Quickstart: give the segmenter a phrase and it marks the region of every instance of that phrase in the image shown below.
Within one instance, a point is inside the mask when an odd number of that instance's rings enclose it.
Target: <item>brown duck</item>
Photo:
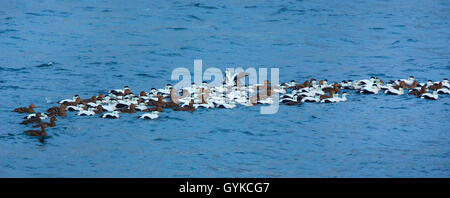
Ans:
[[[34,106],[34,104],[30,104],[29,107],[22,107],[14,109],[13,112],[24,113],[34,113],[35,104]]]
[[[53,107],[48,109],[47,112],[48,112],[50,117],[55,116],[65,116],[67,115],[66,110],[66,106],[65,104],[61,104],[60,107]]]
[[[393,86],[393,88],[399,90],[401,88],[405,89],[407,86],[407,84],[403,81],[402,81],[397,85]]]
[[[63,104],[67,106],[76,106],[81,103],[82,103],[82,101],[80,97],[77,97],[75,101],[76,102],[64,102]]]
[[[333,86],[334,87],[326,87],[322,89],[323,92],[328,93],[331,91],[334,91],[334,93],[338,93],[340,90],[340,85],[338,83],[334,83]]]
[[[102,93],[101,93],[97,96],[97,100],[101,100],[100,101],[104,99],[104,97]]]
[[[332,89],[330,92],[329,90],[329,95],[320,95],[320,100],[329,98],[333,98],[334,91]]]
[[[95,110],[92,110],[96,113],[94,114],[102,114],[103,113],[103,109],[102,105],[98,105]]]
[[[436,83],[428,87],[429,90],[431,90],[435,91],[439,89],[443,88],[443,86],[442,82],[439,82],[439,84]]]
[[[46,128],[49,127],[55,127],[56,125],[55,120],[56,122],[56,117],[51,117],[50,119],[50,123],[46,122],[42,122],[36,125],[35,125],[31,127],[35,128],[43,126]]]
[[[168,102],[167,102],[163,104],[163,107],[166,108],[175,108],[179,107],[179,105],[172,101]]]
[[[125,107],[121,109],[115,110],[120,112],[123,113],[136,113],[135,106],[136,108],[136,104],[132,104],[128,107],[130,108]]]
[[[411,89],[415,88],[420,84],[416,81],[414,81],[411,85],[407,85],[405,86]]]
[[[160,93],[157,93],[157,96],[158,100],[156,101],[150,100],[152,101],[147,102],[147,105],[152,106],[156,106],[158,104],[163,104],[165,103],[164,98]]]
[[[27,134],[29,135],[32,136],[44,137],[47,136],[46,129],[45,131],[45,126],[41,125],[40,128],[41,126],[41,130],[28,130],[23,132]]]
[[[90,103],[93,102],[91,103],[96,103],[97,101],[97,97],[96,96],[92,96],[90,99],[86,99],[81,102]]]
[[[416,89],[408,93],[408,95],[414,95],[418,97],[420,97],[422,94],[427,93],[428,93],[428,91],[426,87],[426,85],[422,86],[420,90],[418,90]]]
[[[127,95],[132,94],[131,90],[128,88],[126,89],[122,92],[120,92],[114,95],[118,96],[122,96],[122,97]]]
[[[153,111],[163,112],[163,103],[158,103],[157,102],[156,107],[152,108],[149,108],[142,111],[150,112]]]

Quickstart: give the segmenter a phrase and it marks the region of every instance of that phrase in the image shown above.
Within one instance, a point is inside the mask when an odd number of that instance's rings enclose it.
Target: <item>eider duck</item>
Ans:
[[[442,82],[443,86],[447,88],[448,89],[450,89],[450,84],[447,78],[444,78]]]
[[[154,112],[142,114],[139,118],[142,119],[155,119],[159,117],[158,113],[160,112],[157,111],[152,111]]]
[[[298,85],[300,85],[294,80],[292,80],[288,83],[282,83],[281,86],[284,86],[288,88],[293,88],[297,86]]]
[[[147,112],[154,111],[163,112],[163,103],[158,103],[157,102],[156,107],[151,108],[147,108],[143,110],[141,110]]]
[[[77,111],[84,110],[82,109],[86,106],[83,104],[78,104],[75,106],[67,106],[66,109],[68,111]]]
[[[41,130],[28,130],[23,132],[27,134],[27,135],[34,136],[43,137],[47,136],[47,135],[44,125],[39,126],[41,127]]]
[[[48,109],[47,112],[48,112],[50,117],[55,116],[62,116],[62,117],[67,115],[66,110],[66,106],[65,104],[61,104],[60,107],[53,107]]]
[[[438,82],[440,83],[436,83],[432,85],[427,87],[429,90],[437,91],[438,89],[442,89],[443,87],[443,86],[442,82]]]
[[[115,119],[119,118],[120,116],[119,117],[119,113],[118,111],[114,111],[112,112],[106,113],[101,116],[102,118]]]
[[[372,84],[372,85],[360,87],[362,88],[360,89],[359,93],[368,94],[378,94],[378,93],[380,89],[377,84]]]
[[[335,103],[347,101],[346,95],[347,97],[349,94],[345,92],[344,91],[341,98],[337,95],[339,94],[333,95],[333,97],[332,98],[328,98],[320,100],[321,103]]]
[[[294,94],[296,95],[292,95],[292,97],[288,97],[288,96],[283,97],[278,101],[283,103],[286,102],[293,101],[297,101],[298,95]]]
[[[398,84],[401,82],[403,82],[407,84],[408,85],[413,85],[413,84],[415,80],[414,76],[409,76],[409,78],[407,79],[401,79],[396,81],[397,85]]]
[[[146,105],[144,100],[140,99],[139,101],[138,99],[138,102],[135,108],[137,111],[143,111],[147,109],[148,107]]]
[[[301,105],[302,103],[302,101],[303,97],[301,96],[297,96],[297,95],[293,97],[292,100],[286,100],[281,102],[284,104],[290,106],[297,105]]]
[[[437,90],[437,93],[440,94],[450,94],[450,90],[448,88],[444,87],[445,88],[441,88]]]
[[[311,97],[312,96],[302,98],[301,102],[304,102],[302,103],[306,102],[310,103],[315,102],[320,102],[321,98],[320,100],[320,95],[315,95],[317,96]]]
[[[78,97],[79,99],[79,95],[74,95],[72,99],[65,99],[58,102],[60,104],[68,103],[71,102],[75,102]]]
[[[94,116],[95,114],[96,113],[92,110],[95,110],[92,108],[87,109],[89,110],[85,110],[83,109],[78,112],[79,117],[80,116]]]
[[[310,81],[306,81],[302,84],[296,84],[295,86],[291,87],[288,88],[293,88],[293,89],[297,90],[309,87],[311,86]]]
[[[64,102],[61,104],[65,104],[67,106],[77,106],[77,105],[82,103],[82,99],[79,97],[78,97],[74,100],[76,101],[70,102]]]
[[[136,108],[135,110],[136,104],[133,104],[133,103],[128,107],[130,108],[125,107],[120,109],[114,110],[116,111],[120,111],[122,113],[136,113]]]
[[[96,114],[102,114],[103,112],[103,106],[102,105],[98,105],[94,110],[93,108],[93,112]]]
[[[344,81],[341,81],[340,85],[342,89],[353,89],[352,87],[352,83],[353,81],[351,80],[346,81],[348,80],[346,80],[342,80]]]
[[[47,119],[49,116],[46,114],[45,113],[43,114],[39,112],[38,113],[32,114],[30,114],[24,117],[24,119],[32,119],[36,117],[40,117],[43,121],[43,119]]]
[[[395,82],[391,80],[392,81],[390,81],[385,85],[381,85],[380,88],[381,90],[385,90],[384,91],[389,89],[393,87],[395,83]]]
[[[163,104],[164,109],[165,108],[176,108],[180,106],[176,103],[172,101],[170,101]]]
[[[390,95],[403,95],[404,93],[404,89],[401,87],[400,87],[397,89],[394,88],[394,87],[390,87],[383,93]]]
[[[414,81],[411,85],[407,84],[406,87],[412,89],[413,89],[419,86],[419,85],[418,81]]]
[[[88,99],[82,100],[82,102],[89,103],[96,103],[97,101],[97,97],[96,96],[92,96],[92,97]]]
[[[329,98],[333,98],[334,91],[332,90],[331,89],[328,93],[330,94],[328,95],[321,95],[319,96],[320,100],[326,99]]]
[[[158,89],[157,91],[163,94],[170,94],[172,87],[172,85],[171,84],[167,84],[164,89]]]
[[[326,93],[329,93],[330,91],[334,91],[334,93],[338,93],[340,90],[340,85],[338,83],[334,83],[332,87],[329,86],[327,87],[322,88],[322,91]]]
[[[376,82],[376,78],[372,76],[372,77],[369,78],[371,79],[365,79],[357,81],[357,84],[360,85],[371,85],[375,83]]]
[[[420,90],[415,89],[411,89],[413,90],[409,92],[408,95],[414,95],[418,97],[419,97],[423,94],[428,93],[428,90],[425,85],[423,85]]]
[[[34,108],[35,108],[37,107],[33,104],[30,104],[29,107],[20,107],[13,110],[13,112],[22,113],[34,113]]]
[[[43,126],[46,128],[49,127],[55,127],[56,125],[55,120],[56,122],[56,117],[51,117],[50,119],[50,123],[46,122],[42,122],[36,125],[35,125],[31,127],[35,128]]]
[[[123,89],[119,89],[111,90],[108,92],[117,96],[118,95],[126,95],[125,93],[127,89],[129,94],[130,92],[130,88],[128,86],[124,86],[124,87]]]
[[[98,100],[102,101],[104,98],[103,94],[101,93],[97,96],[97,100]]]
[[[431,93],[425,93],[421,95],[422,100],[423,99],[436,100],[438,99],[438,95],[437,91],[433,91],[432,95]]]
[[[117,101],[110,101],[106,104],[108,105],[102,105],[103,112],[104,111],[112,111],[116,110]]]

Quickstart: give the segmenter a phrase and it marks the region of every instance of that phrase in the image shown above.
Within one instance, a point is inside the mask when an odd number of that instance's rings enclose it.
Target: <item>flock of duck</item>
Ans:
[[[59,100],[59,106],[51,107],[44,113],[34,112],[35,105],[31,105],[14,109],[13,112],[28,113],[20,124],[30,125],[41,130],[28,130],[24,132],[29,135],[43,137],[47,136],[46,128],[55,127],[56,117],[67,117],[67,111],[74,111],[80,116],[99,116],[106,119],[118,119],[121,113],[132,114],[139,112],[144,112],[137,118],[144,119],[157,119],[164,109],[172,109],[176,111],[186,111],[193,112],[201,108],[234,108],[238,105],[253,106],[260,104],[272,104],[274,100],[274,94],[280,94],[279,101],[283,104],[292,106],[304,103],[336,103],[346,101],[348,94],[346,90],[353,90],[361,94],[377,94],[381,92],[392,95],[401,95],[405,94],[412,95],[422,99],[437,100],[440,94],[450,94],[450,85],[447,79],[436,82],[429,80],[424,83],[420,83],[412,75],[407,79],[391,81],[385,84],[381,79],[374,77],[357,81],[345,80],[339,83],[330,83],[326,80],[318,81],[314,78],[298,84],[295,80],[274,86],[267,80],[262,84],[241,86],[238,77],[246,74],[235,75],[225,80],[221,86],[210,86],[206,81],[200,85],[192,84],[179,90],[174,89],[171,84],[167,84],[164,89],[151,88],[149,92],[142,91],[138,94],[133,94],[127,85],[122,89],[110,90],[107,95],[100,94],[84,100],[78,95],[74,95],[72,99]],[[49,118],[49,122],[43,121]]]

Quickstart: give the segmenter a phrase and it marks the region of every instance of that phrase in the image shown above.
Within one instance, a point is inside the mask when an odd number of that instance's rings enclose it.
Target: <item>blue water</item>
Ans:
[[[138,120],[136,114],[123,116],[117,120],[80,117],[70,113],[66,118],[58,118],[57,127],[48,129],[49,138],[43,143],[22,133],[30,128],[19,124],[23,116],[12,112],[13,108],[33,103],[43,112],[57,101],[78,94],[84,98],[128,85],[136,92],[154,87],[160,88],[169,83],[172,70],[178,67],[186,67],[193,71],[193,59],[203,59],[203,69],[210,67],[280,67],[280,81],[284,82],[294,79],[301,82],[312,77],[334,81],[365,78],[376,76],[386,81],[414,76],[421,81],[431,79],[435,81],[450,77],[450,2],[445,0],[321,1],[242,2],[182,1],[115,2],[70,0],[12,1],[0,0],[0,177],[450,177],[450,96],[440,96],[439,101],[427,101],[408,96],[361,95],[351,92],[348,102],[336,104],[305,104],[299,107],[281,106],[277,114],[261,115],[258,108],[242,107],[227,109],[200,110],[193,113],[164,111],[157,120]]]

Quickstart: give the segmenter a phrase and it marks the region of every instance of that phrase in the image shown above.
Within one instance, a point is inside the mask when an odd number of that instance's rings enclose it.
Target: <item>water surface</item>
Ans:
[[[281,81],[303,81],[312,77],[334,81],[349,79],[360,79],[376,76],[386,81],[414,75],[419,80],[441,80],[449,77],[450,63],[450,2],[443,0],[323,1],[239,2],[189,1],[109,2],[40,0],[42,1],[3,1],[0,10],[0,134],[0,176],[5,177],[450,177],[449,96],[441,96],[438,101],[427,101],[406,96],[366,95],[350,94],[348,102],[337,104],[306,104],[299,107],[281,106],[277,114],[261,115],[258,108],[215,109],[197,111],[193,113],[165,111],[158,120],[145,121],[137,119],[137,115],[123,115],[119,120],[79,117],[72,114],[64,118],[58,118],[57,127],[48,130],[50,137],[43,143],[22,133],[30,128],[18,124],[23,116],[10,111],[14,108],[34,103],[43,112],[57,101],[78,94],[84,98],[127,85],[137,92],[155,87],[159,88],[170,82],[172,69],[179,67],[193,68],[193,59],[203,59],[203,69],[210,67],[279,67]]]

